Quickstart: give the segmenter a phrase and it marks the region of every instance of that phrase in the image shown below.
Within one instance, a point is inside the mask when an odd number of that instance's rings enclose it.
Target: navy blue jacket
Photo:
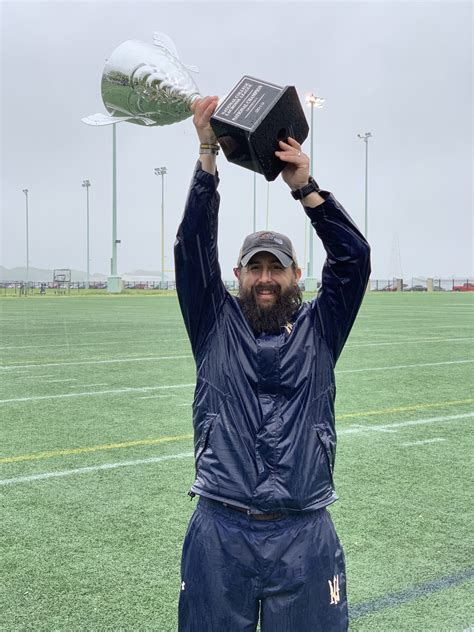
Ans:
[[[188,196],[184,215],[178,230],[175,251],[176,280],[179,300],[197,368],[197,381],[193,410],[195,446],[196,478],[191,490],[197,494],[263,513],[279,511],[309,511],[328,505],[336,500],[333,482],[336,441],[334,409],[335,391],[334,368],[361,304],[370,273],[369,246],[348,215],[329,192],[321,192],[326,202],[313,209],[305,209],[326,250],[327,258],[323,269],[321,290],[312,302],[303,304],[294,315],[291,334],[283,329],[279,335],[262,335],[256,338],[243,315],[237,299],[227,292],[221,278],[217,247],[219,195],[217,191],[218,178],[202,170],[198,161]]]

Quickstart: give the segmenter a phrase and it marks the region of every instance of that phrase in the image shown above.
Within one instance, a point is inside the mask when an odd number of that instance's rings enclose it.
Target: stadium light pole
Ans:
[[[112,186],[113,190],[112,211],[113,216],[112,219],[112,249],[111,272],[111,277],[117,278],[117,171],[116,148],[116,123],[112,124],[113,130],[113,145],[112,168]]]
[[[367,240],[368,236],[368,145],[368,141],[372,136],[371,132],[365,132],[364,135],[358,134],[357,136],[364,141],[366,146],[365,157],[365,224],[364,235]]]
[[[313,150],[314,124],[314,108],[323,109],[324,98],[315,95],[312,93],[306,97],[306,101],[311,109],[311,119],[310,156],[310,175],[313,176],[314,170],[314,154]],[[309,250],[307,274],[308,277],[312,278],[314,273],[313,251],[314,249],[313,244],[314,238],[313,231],[309,226]],[[305,219],[305,237],[309,223],[308,218]]]
[[[89,125],[100,126],[111,124],[112,128],[112,255],[110,261],[110,274],[107,280],[107,291],[110,293],[120,293],[122,290],[122,280],[117,273],[117,245],[122,242],[117,237],[117,145],[116,122],[111,123],[114,119],[100,114],[96,114],[82,118],[83,122]],[[124,120],[121,116],[118,121]]]
[[[89,238],[90,240],[89,223],[89,189],[91,185],[90,181],[87,179],[82,181],[82,187],[87,189],[86,190],[87,208],[86,223],[87,247],[87,258],[86,281],[86,288],[89,289],[90,279],[90,243]]]
[[[29,219],[28,196],[29,192],[28,187],[22,190],[25,195],[26,213],[26,287],[28,287],[29,279]]]
[[[155,175],[161,175],[162,181],[162,187],[161,216],[161,281],[162,287],[164,284],[164,175],[168,172],[166,167],[154,168]]]
[[[270,184],[271,183],[267,182],[267,195],[266,214],[266,229],[268,232],[269,214],[269,202],[270,188]]]
[[[256,196],[257,198],[256,191],[257,187],[256,172],[254,172],[253,175],[253,232],[256,232]]]

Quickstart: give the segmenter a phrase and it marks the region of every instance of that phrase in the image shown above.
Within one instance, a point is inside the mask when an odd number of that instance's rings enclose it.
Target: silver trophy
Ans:
[[[102,74],[101,90],[103,102],[109,114],[95,114],[81,119],[86,123],[92,125],[106,125],[124,121],[147,126],[161,126],[175,123],[184,120],[192,115],[190,104],[201,96],[190,72],[199,72],[196,67],[183,64],[180,60],[176,47],[170,37],[163,33],[153,32],[153,44],[135,40],[129,40],[124,42],[114,50],[107,61]]]

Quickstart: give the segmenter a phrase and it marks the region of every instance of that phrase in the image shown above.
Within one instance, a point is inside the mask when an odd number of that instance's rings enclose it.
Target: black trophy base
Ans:
[[[287,164],[276,157],[274,152],[279,149],[278,141],[292,137],[300,144],[308,137],[309,127],[296,91],[293,86],[280,87],[245,76],[218,108],[211,118],[211,125],[226,157],[231,162],[264,175],[267,181],[274,181]]]

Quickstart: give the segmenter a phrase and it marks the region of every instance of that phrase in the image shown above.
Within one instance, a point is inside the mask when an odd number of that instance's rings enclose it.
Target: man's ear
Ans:
[[[233,270],[235,277],[240,280],[241,268],[237,267],[236,266]]]
[[[300,269],[299,267],[295,270],[295,274],[297,282],[300,280],[302,273],[301,267]]]

